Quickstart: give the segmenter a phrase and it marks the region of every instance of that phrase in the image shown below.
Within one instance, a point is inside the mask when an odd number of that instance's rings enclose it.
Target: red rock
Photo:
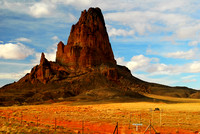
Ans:
[[[106,29],[104,19],[101,10],[98,8],[91,8],[87,11],[85,10],[83,11],[79,20],[76,24],[72,26],[70,34],[67,45],[64,45],[61,41],[58,45],[58,47],[56,55],[56,62],[62,65],[66,65],[67,66],[72,70],[79,70],[83,68],[88,68],[98,66],[102,64],[109,64],[116,65],[116,61],[115,61],[113,53]]]
[[[49,62],[45,57],[44,53],[42,52],[40,61],[40,65],[46,64],[47,66],[49,63]]]
[[[56,62],[60,64],[64,63],[63,62],[62,59],[64,58],[62,58],[64,54],[64,45],[62,41],[60,41],[57,46],[56,58]]]
[[[83,11],[79,20],[76,24],[72,26],[70,34],[67,45],[60,41],[57,46],[56,58],[56,62],[49,62],[45,57],[44,53],[41,54],[40,64],[34,67],[29,74],[19,81],[29,81],[33,84],[40,82],[45,84],[51,81],[59,80],[60,79],[67,78],[70,73],[73,77],[77,75],[76,71],[79,72],[86,73],[87,68],[96,68],[97,73],[100,67],[103,63],[103,72],[100,72],[109,80],[116,80],[119,78],[117,69],[116,68],[116,63],[106,29],[104,19],[101,10],[98,8],[91,8],[87,11],[85,10]],[[75,74],[73,74],[74,72],[75,70]],[[96,69],[91,69],[94,70]]]
[[[116,68],[106,68],[108,69],[104,69],[102,72],[103,75],[107,77],[108,80],[114,80],[115,81],[119,79],[118,72]]]
[[[50,63],[45,57],[44,53],[41,54],[40,65],[35,66],[31,71],[30,75],[31,83],[33,83],[38,80],[41,82],[45,84],[50,78],[51,74]]]
[[[40,64],[34,67],[33,68],[28,76],[24,76],[26,77],[20,80],[23,82],[25,81],[29,81],[33,84],[40,82],[44,84],[45,84],[54,78],[55,80],[58,79],[62,78],[62,76],[66,77],[68,74],[67,70],[65,68],[54,62],[49,62],[45,57],[44,53],[41,54]]]

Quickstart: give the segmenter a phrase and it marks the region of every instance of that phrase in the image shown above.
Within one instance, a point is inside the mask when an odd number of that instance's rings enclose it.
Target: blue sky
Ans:
[[[1,86],[18,80],[31,70],[32,67],[39,63],[40,55],[44,51],[48,60],[55,61],[56,48],[57,44],[61,39],[66,45],[72,24],[76,23],[82,11],[91,7],[100,7],[103,13],[114,54],[118,64],[127,66],[131,71],[133,75],[143,80],[173,86],[185,86],[197,89],[200,89],[200,38],[200,1],[194,0],[111,0],[107,1],[101,0],[0,0],[0,86]]]

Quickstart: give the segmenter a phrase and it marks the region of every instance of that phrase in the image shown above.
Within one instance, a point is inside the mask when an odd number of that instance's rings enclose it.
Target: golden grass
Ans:
[[[163,96],[151,94],[142,94],[145,95],[147,97],[156,99],[169,101],[173,102],[182,103],[200,103],[200,99],[196,99],[186,98],[179,98],[167,96]]]
[[[144,125],[144,129],[148,125],[150,118],[154,125],[158,130],[161,126],[167,129],[169,128],[178,129],[180,128],[192,131],[200,131],[200,121],[199,123],[200,115],[200,100],[196,99],[185,99],[181,98],[165,97],[156,95],[152,95],[146,94],[145,96],[155,99],[155,102],[137,102],[115,103],[103,103],[93,104],[85,102],[81,103],[81,102],[74,104],[71,102],[64,102],[47,105],[42,105],[20,106],[4,107],[0,107],[1,117],[6,115],[11,111],[11,118],[15,118],[20,117],[22,111],[24,115],[24,120],[29,120],[26,122],[35,122],[35,116],[39,116],[40,120],[40,124],[48,125],[48,123],[51,122],[49,125],[52,126],[54,119],[56,118],[61,121],[72,121],[76,122],[84,120],[84,121],[102,123],[108,123],[114,125],[118,122],[123,126],[128,126],[130,121],[130,115],[132,115],[132,123],[139,123],[140,119],[140,113],[141,115],[141,120]],[[155,108],[159,108],[162,113],[158,111],[150,111],[150,109],[154,110]],[[162,116],[162,122],[160,122],[160,116]],[[168,103],[169,100],[172,103]],[[167,103],[163,102],[167,101]],[[62,126],[62,122],[60,125]]]

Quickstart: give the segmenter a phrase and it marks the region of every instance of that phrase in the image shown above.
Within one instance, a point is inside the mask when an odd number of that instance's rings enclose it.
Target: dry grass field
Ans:
[[[72,134],[76,133],[95,134],[106,134],[113,133],[118,121],[118,134],[129,134],[134,133],[143,134],[151,120],[151,124],[158,133],[167,134],[194,134],[200,132],[200,100],[196,99],[186,99],[167,97],[160,96],[154,95],[145,95],[150,98],[153,98],[153,102],[144,102],[140,101],[136,102],[118,102],[113,103],[104,101],[96,103],[92,102],[65,102],[49,104],[37,105],[22,106],[0,107],[0,133],[66,133]],[[131,124],[142,124],[142,126],[139,126],[136,132],[136,127]],[[154,133],[152,128],[150,132]],[[155,111],[155,108],[160,109]],[[145,132],[149,134],[149,131]]]

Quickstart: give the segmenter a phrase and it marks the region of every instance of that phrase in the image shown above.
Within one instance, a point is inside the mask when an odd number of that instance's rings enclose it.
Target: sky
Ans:
[[[56,49],[58,42],[63,41],[66,45],[72,24],[75,24],[78,20],[82,11],[91,7],[97,7],[101,8],[106,24],[107,29],[114,54],[118,64],[126,66],[129,68],[134,76],[146,81],[163,84],[171,86],[185,86],[196,89],[200,89],[200,7],[200,1],[196,0],[109,0],[23,0],[0,0],[0,86],[17,81],[26,74],[30,72],[31,68],[39,63],[41,53],[44,52],[48,60],[55,61]]]

